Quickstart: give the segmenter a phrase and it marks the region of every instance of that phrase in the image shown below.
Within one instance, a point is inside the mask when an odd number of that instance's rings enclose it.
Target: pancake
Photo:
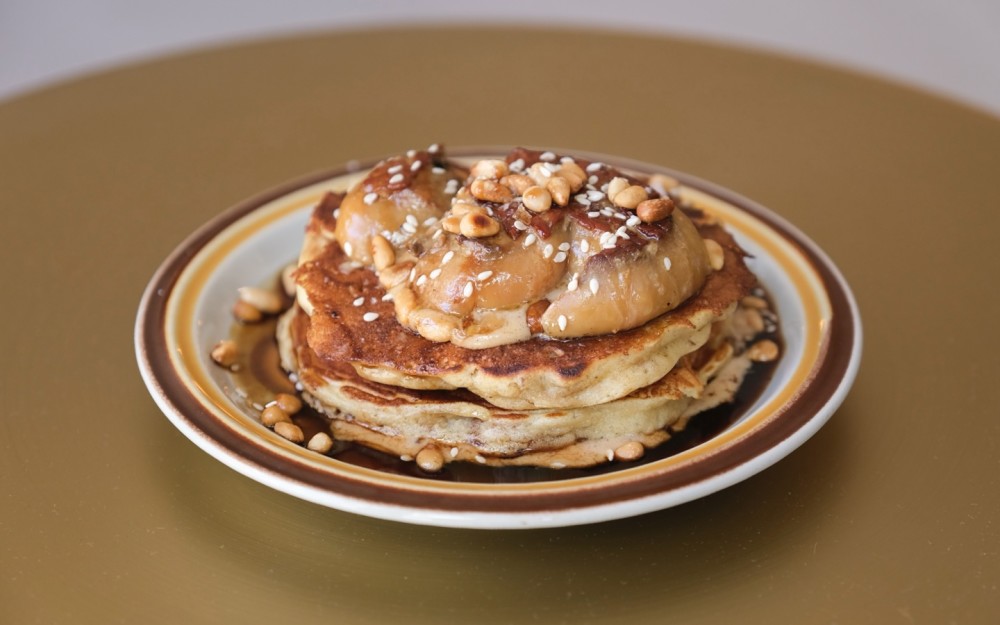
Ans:
[[[537,336],[514,344],[475,350],[463,348],[448,342],[431,342],[398,324],[393,303],[384,300],[387,293],[372,270],[350,262],[337,242],[326,234],[335,198],[318,207],[307,232],[303,258],[296,273],[300,292],[306,293],[311,319],[307,343],[321,359],[350,362],[360,376],[375,382],[422,390],[464,388],[499,407],[514,410],[538,408],[572,408],[606,403],[661,379],[684,355],[698,349],[707,340],[711,326],[731,314],[757,281],[742,260],[743,253],[724,229],[692,211],[699,234],[720,244],[726,258],[721,270],[710,273],[700,291],[681,306],[637,328],[621,333],[557,341]],[[361,296],[362,306],[353,305]]]
[[[747,324],[718,324],[710,341],[653,384],[605,404],[565,409],[504,410],[465,390],[444,391],[412,390],[363,379],[348,363],[320,358],[305,342],[311,320],[297,305],[280,319],[277,333],[281,365],[296,378],[308,403],[331,419],[331,430],[336,439],[354,441],[406,459],[418,459],[424,467],[436,471],[443,463],[465,461],[497,466],[547,466],[553,468],[585,467],[617,459],[629,459],[664,442],[693,415],[732,398],[750,364],[744,348],[749,335],[738,330]]]

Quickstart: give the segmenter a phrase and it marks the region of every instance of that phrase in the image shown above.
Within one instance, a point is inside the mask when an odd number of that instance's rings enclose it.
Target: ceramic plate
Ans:
[[[639,173],[662,172],[682,181],[684,197],[722,220],[752,258],[747,262],[770,294],[780,318],[784,351],[764,389],[731,425],[704,442],[673,455],[636,465],[618,464],[611,470],[573,472],[562,478],[520,482],[505,480],[502,468],[494,481],[463,482],[391,471],[315,453],[283,439],[259,423],[256,411],[236,390],[229,373],[213,364],[209,356],[213,344],[229,335],[232,319],[230,312],[238,287],[266,283],[297,257],[308,215],[324,192],[346,190],[368,166],[315,175],[258,196],[222,213],[183,242],[159,268],[143,296],[134,333],[140,371],[155,401],[174,425],[204,451],[242,474],[281,491],[329,507],[385,519],[431,525],[478,528],[524,528],[573,525],[627,517],[673,506],[714,492],[745,479],[777,462],[813,435],[840,405],[855,377],[861,355],[861,326],[856,303],[843,277],[824,253],[801,232],[772,212],[729,191],[680,172],[602,155],[585,155]],[[506,150],[453,150],[451,155],[490,156]]]

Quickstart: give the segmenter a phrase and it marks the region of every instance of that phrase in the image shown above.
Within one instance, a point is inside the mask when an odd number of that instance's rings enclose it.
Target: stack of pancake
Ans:
[[[329,417],[335,439],[354,441],[418,463],[426,471],[437,471],[447,462],[464,461],[499,466],[582,467],[615,460],[630,461],[664,441],[692,415],[732,399],[751,363],[747,348],[759,328],[759,313],[739,304],[757,283],[732,237],[710,216],[683,204],[669,177],[647,179],[581,158],[518,148],[502,159],[458,162],[434,146],[384,160],[346,194],[329,193],[312,213],[295,276],[297,304],[279,320],[277,337],[283,366],[301,386],[306,401]]]

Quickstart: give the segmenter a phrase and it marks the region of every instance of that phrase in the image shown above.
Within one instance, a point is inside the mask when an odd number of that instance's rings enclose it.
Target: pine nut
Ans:
[[[312,437],[311,437],[307,445],[307,448],[315,452],[323,454],[328,453],[333,446],[333,441],[331,437],[324,432],[319,432]]]
[[[497,181],[488,179],[475,179],[470,186],[470,190],[474,198],[483,201],[487,201],[497,203],[505,203],[510,201],[514,198],[509,188],[502,185]]]
[[[641,221],[648,223],[653,223],[664,219],[672,213],[675,207],[674,202],[669,198],[658,198],[656,199],[650,199],[640,202],[636,208],[636,214]]]
[[[529,210],[536,213],[547,211],[551,207],[552,197],[547,190],[539,186],[532,186],[523,192],[522,199],[525,207]]]
[[[637,460],[644,455],[644,446],[639,442],[635,441],[631,441],[620,446],[614,450],[614,455],[617,460],[622,461],[632,461]]]
[[[272,314],[282,311],[282,301],[279,295],[275,292],[257,287],[240,287],[238,290],[240,299],[254,307],[263,313]]]
[[[492,236],[498,233],[500,228],[499,223],[484,212],[480,210],[471,211],[461,218],[460,227],[461,234],[470,238],[479,238]]]
[[[460,226],[463,216],[457,215],[450,215],[441,221],[441,227],[446,231],[453,234],[458,234],[462,231]]]
[[[280,393],[275,396],[276,405],[282,409],[286,414],[291,415],[298,413],[302,408],[303,405],[301,400],[295,395],[284,393]]]
[[[502,160],[483,159],[473,164],[470,170],[471,175],[477,178],[498,179],[508,174],[508,167],[506,162]]]
[[[468,202],[455,202],[451,208],[451,214],[453,215],[462,216],[472,210],[478,209],[480,207],[477,204]]]
[[[440,451],[434,447],[429,446],[424,448],[417,452],[416,461],[419,467],[423,470],[430,473],[435,473],[441,470],[445,461]]]
[[[214,362],[220,366],[231,369],[236,364],[238,353],[237,347],[234,341],[230,340],[220,340],[213,348],[211,352],[211,357]]]
[[[748,308],[763,309],[767,309],[768,305],[766,299],[751,295],[747,295],[741,301],[742,305]]]
[[[282,421],[275,424],[274,431],[281,436],[291,442],[299,444],[304,441],[304,434],[300,427],[289,421]]]
[[[522,195],[529,188],[535,185],[535,182],[528,176],[521,174],[510,174],[500,179],[500,183],[509,188],[516,195]]]
[[[265,426],[272,427],[281,422],[291,422],[289,415],[277,404],[271,404],[262,411],[261,417],[261,421]]]
[[[709,258],[709,263],[712,269],[717,271],[722,269],[724,265],[724,252],[720,244],[711,239],[703,239]]]
[[[632,185],[614,195],[612,201],[616,206],[627,209],[634,209],[642,202],[648,199],[648,194],[643,187],[636,185]]]
[[[260,310],[244,301],[240,298],[234,305],[232,312],[236,319],[244,323],[256,323],[262,321],[263,315]]]
[[[588,179],[588,175],[574,162],[564,162],[557,174],[559,176],[567,180],[570,184],[573,194],[581,189]]]
[[[570,184],[565,178],[559,177],[552,177],[545,186],[550,194],[553,202],[560,206],[566,206],[569,202],[572,192]]]
[[[395,262],[395,253],[392,246],[387,239],[380,235],[375,235],[371,241],[373,262],[376,269],[380,271],[394,264]]]

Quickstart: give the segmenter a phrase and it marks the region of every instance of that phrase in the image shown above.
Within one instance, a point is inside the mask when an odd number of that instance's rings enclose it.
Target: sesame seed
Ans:
[[[553,259],[554,263],[561,263],[565,261],[567,257],[566,252],[562,251],[556,253]]]
[[[567,251],[569,250],[571,246],[569,242],[563,242],[558,246],[558,250],[563,251]]]
[[[606,452],[606,456],[609,462],[614,460],[614,451],[610,449],[609,448]]]
[[[457,447],[452,447],[449,452],[451,457],[453,458],[457,457],[459,451]]]
[[[432,270],[429,275],[430,279],[435,279],[439,277],[442,272],[442,268],[437,268],[433,270]]]
[[[417,279],[415,282],[416,286],[422,286],[426,283],[428,279],[426,275],[421,274]]]
[[[448,263],[454,256],[454,252],[449,250],[449,251],[445,253],[441,260],[441,264],[443,265]]]
[[[597,295],[599,288],[599,283],[596,278],[592,278],[589,282],[589,288],[593,295]]]
[[[523,171],[524,167],[525,167],[525,163],[523,159],[519,158],[509,164],[509,168],[511,171],[518,172]]]
[[[594,202],[604,199],[605,195],[603,192],[595,190],[591,190],[587,192],[588,199]]]
[[[614,217],[623,221],[627,220],[628,216],[627,214],[618,212],[615,212],[613,215]]]
[[[607,193],[607,191],[609,187],[609,183],[606,183],[601,185],[600,190],[602,192]]]
[[[379,318],[379,314],[374,312],[368,312],[363,315],[363,320],[366,322],[371,322]]]
[[[575,163],[575,159],[573,157],[569,156],[564,156],[560,158],[560,162],[564,164],[571,163]]]
[[[439,228],[439,229],[436,230],[432,236],[432,239],[436,239],[440,238],[443,234],[443,230]]]
[[[567,326],[567,319],[565,315],[559,315],[558,320],[557,318],[558,325],[561,331],[565,331]]]
[[[539,156],[540,160],[545,161],[554,161],[556,157],[554,153],[550,151],[546,151]]]
[[[477,280],[482,281],[484,281],[488,279],[493,276],[493,271],[488,270],[482,272],[477,275]]]
[[[432,172],[439,175],[442,174],[446,173],[446,169],[438,166],[436,166],[432,168]]]
[[[549,169],[545,167],[541,167],[539,171],[543,177],[551,177],[554,173]]]
[[[597,171],[602,168],[602,163],[598,162],[593,162],[586,167],[586,171],[589,173],[593,173]]]
[[[333,215],[334,219],[339,219],[340,213],[340,208],[338,208],[333,211]]]
[[[602,246],[607,243],[607,241],[614,235],[611,233],[606,231],[601,233],[599,241]]]
[[[372,205],[378,198],[378,194],[374,192],[370,192],[364,196],[364,203],[367,205]]]
[[[349,242],[345,242],[343,246],[343,250],[346,255],[348,256],[352,256],[353,248],[351,243]]]
[[[514,228],[521,231],[525,231],[527,230],[529,226],[520,221],[514,221],[513,224]]]
[[[554,251],[554,247],[550,244],[546,244],[545,248],[543,250],[543,257],[547,259],[553,255]]]
[[[561,469],[566,467],[565,463],[557,461],[550,464],[550,468],[555,469]]]
[[[529,233],[525,238],[523,245],[526,247],[531,245],[535,243],[537,239],[536,235],[533,233]]]
[[[587,211],[587,216],[591,218],[596,218],[600,216],[602,212],[598,211]]]
[[[625,238],[629,238],[626,232],[627,228],[624,224],[618,228],[616,232],[616,236]]]
[[[581,193],[574,196],[574,200],[579,203],[586,205],[590,205],[590,201],[584,193]]]
[[[352,301],[353,306],[357,307],[361,306],[364,302],[364,296],[356,298],[353,302]]]
[[[464,297],[469,298],[473,293],[474,287],[473,282],[469,281],[471,282],[467,282],[463,290]]]
[[[417,229],[416,225],[408,221],[403,224],[401,228],[406,232],[411,234],[415,233]]]
[[[397,174],[402,171],[403,166],[399,164],[397,164],[387,169],[388,173],[393,174]]]
[[[396,184],[401,182],[404,180],[404,176],[401,174],[395,174],[388,180],[389,184]]]
[[[413,460],[413,457],[407,454],[404,454],[399,457],[401,461],[408,462]]]
[[[420,160],[416,160],[411,164],[410,169],[413,173],[417,171],[422,167],[422,163]]]
[[[439,144],[435,143],[429,146],[427,151],[430,153],[437,153],[440,149],[440,148]]]
[[[481,455],[478,454],[474,456],[477,463],[484,464],[486,463],[486,459]]]
[[[555,173],[562,167],[554,163],[548,162],[544,162],[546,163],[542,163],[542,167],[553,173]]]
[[[567,291],[571,292],[575,291],[578,287],[579,283],[578,278],[578,274],[574,274],[567,286]]]
[[[610,249],[614,248],[617,244],[617,237],[613,235],[601,246],[605,249]]]
[[[665,256],[663,259],[663,264],[666,270],[670,271],[672,264],[670,258]]]
[[[608,217],[614,216],[615,212],[612,208],[608,207],[604,207],[606,208],[601,209],[601,214]]]
[[[416,271],[415,267],[412,267],[408,277],[408,282],[413,282],[413,281],[416,276]]]
[[[592,185],[596,185],[599,179],[596,175],[591,175],[588,179],[588,184]]]
[[[417,221],[416,217],[412,214],[407,214],[405,218],[405,221],[414,225],[417,225]]]
[[[580,248],[582,253],[586,254],[589,250],[590,245],[588,240],[585,239],[580,241]]]
[[[411,158],[412,159],[415,155],[416,157],[416,150],[412,149],[409,149],[406,153],[407,158]]]
[[[641,223],[641,219],[637,216],[633,215],[626,220],[626,225],[630,227],[634,227]]]
[[[392,293],[386,293],[381,297],[381,301],[386,302],[390,302],[394,300]]]

